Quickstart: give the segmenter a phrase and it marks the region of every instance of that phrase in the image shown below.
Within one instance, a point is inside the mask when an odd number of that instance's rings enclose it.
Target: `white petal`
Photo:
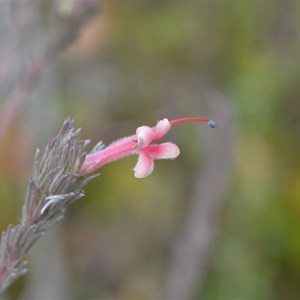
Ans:
[[[145,148],[144,151],[150,155],[153,159],[174,159],[179,156],[180,152],[180,151],[179,147],[175,144],[168,142],[160,144],[156,145],[151,145]]]
[[[136,179],[137,178],[142,178],[146,177],[151,174],[154,168],[154,163],[152,158],[148,155],[142,151],[139,154],[138,162],[137,163],[134,169]]]
[[[169,130],[171,126],[171,125],[167,118],[163,118],[165,119],[159,121],[154,129],[154,135],[153,139],[156,140],[157,140],[163,137]]]
[[[148,126],[142,126],[137,128],[136,133],[138,141],[138,147],[141,148],[148,146],[152,141],[153,139],[153,129]]]

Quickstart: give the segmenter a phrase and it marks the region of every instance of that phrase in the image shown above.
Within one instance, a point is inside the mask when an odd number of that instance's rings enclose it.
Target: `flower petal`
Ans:
[[[167,118],[164,119],[159,121],[155,127],[153,129],[154,133],[153,138],[153,140],[157,140],[163,137],[169,130],[171,126],[171,125]]]
[[[180,151],[179,147],[175,144],[168,142],[160,144],[156,145],[151,145],[143,149],[151,158],[156,159],[173,159],[179,156],[180,152]]]
[[[142,126],[137,128],[136,133],[138,141],[138,147],[141,148],[148,146],[151,142],[152,142],[154,133],[153,129],[148,126]]]
[[[154,168],[154,162],[152,158],[146,153],[143,152],[145,151],[140,151],[138,161],[134,169],[136,179],[137,178],[142,178],[146,177],[151,174]]]

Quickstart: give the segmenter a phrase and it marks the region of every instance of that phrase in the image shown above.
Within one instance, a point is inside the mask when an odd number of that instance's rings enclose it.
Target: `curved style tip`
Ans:
[[[212,128],[216,128],[217,127],[217,123],[213,120],[209,120],[208,123],[208,125]]]

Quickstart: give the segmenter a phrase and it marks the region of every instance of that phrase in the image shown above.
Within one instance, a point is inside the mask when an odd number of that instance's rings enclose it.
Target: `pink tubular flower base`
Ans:
[[[136,154],[139,156],[138,161],[134,169],[135,178],[144,178],[151,174],[154,168],[154,160],[159,159],[175,159],[180,153],[178,146],[170,142],[166,142],[161,144],[151,144],[153,141],[158,140],[165,136],[172,126],[183,123],[196,121],[197,122],[206,122],[210,127],[215,128],[217,124],[212,120],[201,118],[183,118],[170,121],[166,118],[159,121],[155,127],[144,126],[138,127],[135,135],[123,138],[113,143],[99,152],[88,154],[85,159],[83,166],[81,170],[81,175],[86,175],[98,169],[104,165],[119,159]]]

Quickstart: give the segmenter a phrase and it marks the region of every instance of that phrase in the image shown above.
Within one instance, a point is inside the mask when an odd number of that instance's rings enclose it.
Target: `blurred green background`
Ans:
[[[4,231],[9,223],[17,224],[36,147],[42,148],[57,131],[66,117],[71,116],[82,129],[82,139],[91,139],[93,144],[100,140],[108,144],[116,139],[133,133],[139,125],[152,125],[164,117],[171,119],[188,116],[199,116],[213,118],[220,122],[215,130],[196,124],[188,124],[173,128],[166,138],[176,143],[181,148],[181,155],[174,161],[157,161],[153,175],[142,180],[135,179],[132,170],[137,158],[133,157],[102,167],[100,176],[86,187],[86,197],[69,207],[65,220],[36,246],[29,257],[29,273],[8,291],[4,299],[126,299],[183,300],[175,293],[181,283],[187,286],[187,299],[243,300],[300,299],[300,138],[300,1],[194,1],[103,1],[101,9],[82,30],[76,41],[53,62],[26,102],[19,117],[2,143],[0,163],[0,228]],[[33,22],[34,34],[22,42],[18,54],[21,59],[37,50],[55,19],[46,5],[38,10],[46,16],[44,21],[36,17]],[[175,277],[181,250],[191,254],[178,264],[185,270],[190,270],[184,263],[190,261],[196,268],[195,273]],[[189,225],[194,217],[198,223],[199,246],[195,227]],[[2,90],[0,109],[4,107],[7,92]],[[12,77],[9,87],[14,88],[18,78]],[[192,229],[195,238],[188,238]],[[195,283],[189,287],[188,279]],[[202,234],[208,238],[203,243]]]

